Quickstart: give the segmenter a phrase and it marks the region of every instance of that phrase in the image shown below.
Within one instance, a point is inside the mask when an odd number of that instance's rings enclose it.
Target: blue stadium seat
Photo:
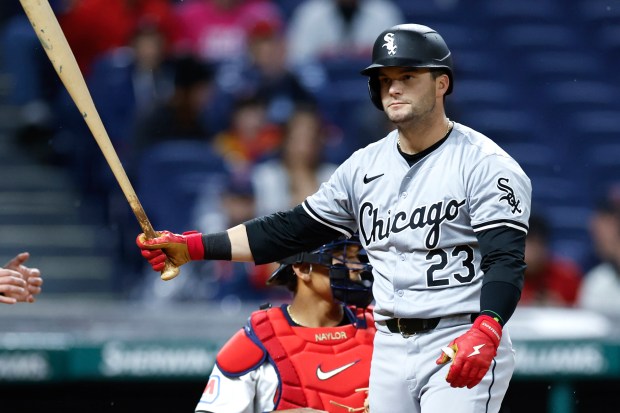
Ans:
[[[614,145],[620,143],[620,123],[618,119],[619,112],[618,108],[610,108],[606,110],[587,110],[583,109],[578,112],[573,114],[569,120],[569,126],[575,135],[574,140],[577,143],[581,142],[583,147],[589,147],[609,144]]]
[[[557,23],[525,23],[501,28],[498,33],[498,40],[502,46],[511,51],[525,52],[540,51],[548,52],[551,51],[570,51],[580,47],[583,40],[582,36],[569,25]]]
[[[603,81],[590,80],[586,81],[575,81],[567,80],[544,85],[540,91],[545,97],[548,109],[553,113],[580,112],[584,110],[604,109],[611,108],[616,104],[618,97],[618,89],[607,82]]]
[[[504,150],[516,160],[530,177],[552,177],[563,168],[564,162],[563,153],[553,148],[548,143],[531,140],[530,141],[505,143],[500,145]]]
[[[229,174],[228,166],[221,157],[214,152],[208,144],[195,141],[176,140],[157,144],[145,151],[139,161],[137,175],[137,194],[154,227],[158,229],[164,228],[177,232],[188,231],[191,224],[191,212],[198,196],[209,185],[222,185]]]
[[[455,79],[455,93],[447,98],[457,107],[472,110],[491,108],[506,108],[514,103],[518,91],[511,87],[511,83],[485,78],[466,78],[464,79]]]
[[[454,119],[467,125],[483,133],[496,142],[501,146],[512,143],[517,143],[530,142],[535,140],[539,131],[537,119],[530,113],[523,110],[491,108],[469,111],[464,107],[458,107],[458,118]]]
[[[453,20],[460,9],[458,0],[452,1],[446,1],[442,2],[438,1],[422,1],[400,0],[392,0],[399,7],[406,18],[407,21],[426,25],[434,28],[433,23],[439,19],[443,19],[447,21]]]
[[[599,198],[602,193],[603,195],[610,185],[620,181],[620,143],[617,137],[615,143],[597,144],[590,144],[588,149],[584,151],[580,161],[582,173],[588,178],[587,186],[588,192],[593,199]]]
[[[474,48],[472,49],[462,49],[452,50],[454,66],[454,70],[455,84],[458,89],[462,80],[470,79],[489,78],[494,79],[500,67],[502,57],[480,48]]]
[[[537,51],[528,53],[521,58],[529,78],[539,82],[554,82],[568,80],[574,81],[595,80],[600,80],[603,76],[602,72],[606,62],[597,54],[590,51],[576,49],[574,50],[552,51]]]
[[[524,0],[515,1],[511,0],[497,0],[484,2],[478,7],[479,12],[484,14],[487,22],[491,24],[495,23],[500,25],[539,22],[560,21],[563,16],[565,5],[561,2],[554,1]]]
[[[609,25],[610,26],[620,24],[620,0],[581,0],[577,11],[578,13],[578,18],[587,25],[593,28]]]

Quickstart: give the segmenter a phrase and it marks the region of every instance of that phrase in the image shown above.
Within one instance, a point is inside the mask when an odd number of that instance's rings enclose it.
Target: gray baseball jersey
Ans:
[[[397,149],[398,132],[394,131],[384,138],[357,151],[337,169],[328,182],[304,202],[303,207],[314,219],[349,236],[357,230],[373,267],[375,280],[373,287],[376,321],[390,318],[429,318],[461,313],[474,313],[480,311],[479,299],[482,282],[481,257],[475,232],[498,227],[508,226],[527,232],[531,198],[531,182],[516,161],[485,135],[455,122],[454,128],[444,143],[411,167]]]

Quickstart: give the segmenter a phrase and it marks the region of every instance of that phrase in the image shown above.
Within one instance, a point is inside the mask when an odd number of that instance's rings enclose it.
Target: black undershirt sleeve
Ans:
[[[526,235],[523,231],[508,227],[503,227],[483,231],[477,234],[482,258],[481,267],[484,273],[483,283],[480,301],[481,313],[499,319],[500,324],[504,325],[510,318],[517,307],[524,281],[524,273],[526,266],[524,259]]]
[[[312,250],[343,235],[342,233],[319,222],[308,215],[301,205],[287,211],[276,213],[245,222],[250,248],[256,264],[270,263],[293,255],[297,253]]]

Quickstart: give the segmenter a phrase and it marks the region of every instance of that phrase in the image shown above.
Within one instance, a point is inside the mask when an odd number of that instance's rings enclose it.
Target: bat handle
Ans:
[[[166,259],[165,264],[164,270],[161,273],[161,279],[165,281],[168,281],[174,278],[178,275],[179,275],[180,271],[179,267],[175,266],[169,259]]]
[[[147,239],[152,239],[157,237],[158,235],[152,226],[143,209],[136,198],[130,202],[141,227]],[[161,273],[161,279],[165,281],[171,280],[181,273],[179,267],[175,265],[167,258],[165,262],[163,271]],[[134,207],[135,204],[139,205],[139,207]]]

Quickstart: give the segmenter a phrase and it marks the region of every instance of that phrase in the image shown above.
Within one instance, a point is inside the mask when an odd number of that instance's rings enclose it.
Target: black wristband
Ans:
[[[212,234],[203,234],[202,238],[204,249],[204,259],[209,260],[223,260],[230,261],[232,258],[232,251],[230,239],[227,232],[225,231]]]

